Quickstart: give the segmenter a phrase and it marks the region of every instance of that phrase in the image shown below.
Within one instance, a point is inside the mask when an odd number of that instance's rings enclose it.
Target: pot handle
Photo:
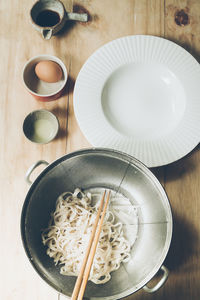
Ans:
[[[151,288],[147,286],[147,285],[143,287],[144,290],[149,293],[153,293],[155,292],[163,286],[167,279],[169,275],[169,271],[163,264],[160,269],[163,271],[163,275],[159,282],[153,287]]]
[[[35,169],[40,165],[43,164],[48,165],[49,163],[44,160],[40,160],[38,161],[31,166],[27,171],[25,177],[26,182],[31,185],[32,184],[32,180],[31,182],[30,177],[32,173],[34,170]]]

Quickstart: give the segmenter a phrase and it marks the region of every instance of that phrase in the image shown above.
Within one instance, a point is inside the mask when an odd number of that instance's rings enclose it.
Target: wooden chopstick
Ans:
[[[88,246],[86,252],[81,268],[79,275],[76,281],[76,282],[72,295],[71,299],[74,300],[76,300],[79,293],[80,288],[83,278],[83,276],[88,259],[93,241],[95,236],[96,231],[100,216],[102,210],[105,197],[106,191],[104,191],[97,214],[93,227],[91,235]]]
[[[90,272],[93,262],[94,257],[96,252],[96,249],[98,244],[99,238],[101,231],[104,219],[110,196],[110,192],[109,190],[108,194],[104,207],[100,221],[96,234],[94,240],[91,250],[83,276],[82,282],[78,296],[77,300],[82,300],[87,283]]]

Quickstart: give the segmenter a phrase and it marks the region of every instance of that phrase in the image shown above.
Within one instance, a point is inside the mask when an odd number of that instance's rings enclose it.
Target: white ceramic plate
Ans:
[[[200,142],[200,67],[197,61],[186,50],[172,42],[159,37],[138,35],[124,37],[110,42],[99,49],[86,61],[77,78],[74,93],[74,105],[75,115],[80,127],[88,141],[95,147],[111,148],[125,152],[140,160],[149,167],[155,167],[171,163],[181,158],[191,151]]]

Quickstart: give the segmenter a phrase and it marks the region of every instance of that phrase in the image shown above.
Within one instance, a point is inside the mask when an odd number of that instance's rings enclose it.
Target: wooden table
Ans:
[[[29,263],[22,246],[20,235],[20,215],[23,202],[29,188],[24,179],[25,173],[29,166],[39,159],[43,159],[50,162],[69,152],[90,146],[77,124],[73,109],[73,88],[78,72],[88,57],[98,48],[104,44],[116,38],[128,35],[145,34],[160,36],[176,42],[185,48],[199,60],[200,46],[200,1],[196,0],[164,0],[76,0],[63,0],[67,11],[89,12],[90,18],[88,24],[74,23],[69,23],[62,33],[48,41],[43,40],[41,36],[32,28],[29,18],[29,11],[34,1],[30,0],[1,0],[0,5],[0,35],[1,75],[0,88],[1,94],[0,107],[1,153],[0,222],[1,239],[0,280],[0,298],[6,300],[54,300],[62,298],[41,279]],[[172,243],[165,263],[171,272],[168,280],[162,289],[152,295],[147,294],[142,290],[129,297],[129,299],[196,300],[200,299],[200,198],[200,154],[198,146],[189,155],[174,163],[153,170],[166,190],[172,206],[174,221],[174,231]],[[38,54],[50,54],[58,56],[65,64],[69,73],[69,77],[66,94],[57,101],[46,103],[38,102],[26,92],[22,83],[22,69],[27,60]],[[50,110],[58,117],[61,127],[58,137],[52,142],[46,145],[37,145],[28,141],[23,134],[22,127],[23,121],[26,115],[33,110],[42,108]]]

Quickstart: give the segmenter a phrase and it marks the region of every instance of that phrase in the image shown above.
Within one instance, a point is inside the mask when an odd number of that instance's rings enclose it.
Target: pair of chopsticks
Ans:
[[[100,235],[103,223],[104,218],[108,204],[110,196],[110,190],[108,193],[105,203],[105,205],[104,202],[106,191],[104,191],[97,214],[93,227],[91,235],[89,242],[84,259],[82,264],[81,269],[74,288],[72,295],[71,300],[81,300],[83,297],[92,265]],[[104,208],[103,209],[103,204],[104,204]],[[100,218],[100,223],[99,221]],[[98,225],[99,222],[99,227]],[[101,218],[100,217],[101,214]]]

